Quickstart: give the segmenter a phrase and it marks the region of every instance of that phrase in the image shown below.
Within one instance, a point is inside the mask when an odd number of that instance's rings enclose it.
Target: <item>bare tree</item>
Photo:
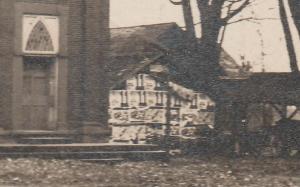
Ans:
[[[201,46],[197,49],[202,58],[201,60],[202,70],[210,74],[209,78],[210,77],[215,77],[212,75],[219,75],[222,71],[219,65],[219,61],[221,50],[221,48],[218,42],[221,33],[223,28],[232,21],[232,19],[241,12],[244,8],[248,6],[251,2],[250,0],[196,0],[197,6],[200,13],[201,40]],[[191,35],[195,35],[194,29],[193,18],[191,10],[190,0],[169,0],[172,4],[177,5],[182,5],[185,19],[187,32]],[[240,20],[234,20],[234,22],[238,22]],[[189,36],[191,38],[196,37]]]

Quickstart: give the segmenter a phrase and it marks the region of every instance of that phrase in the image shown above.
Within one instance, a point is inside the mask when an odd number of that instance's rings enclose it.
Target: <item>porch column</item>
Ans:
[[[233,102],[232,106],[231,125],[231,129],[233,137],[234,145],[234,152],[236,155],[240,155],[241,153],[243,138],[244,138],[243,136],[245,132],[247,129],[246,123],[243,124],[242,120],[245,119],[246,119],[246,105],[242,103],[237,102]]]

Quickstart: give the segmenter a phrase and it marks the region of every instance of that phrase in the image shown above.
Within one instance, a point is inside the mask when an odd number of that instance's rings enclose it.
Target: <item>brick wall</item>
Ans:
[[[69,106],[68,117],[74,128],[83,127],[82,131],[91,131],[95,132],[95,126],[99,127],[100,126],[107,127],[107,114],[108,92],[105,73],[103,68],[106,62],[106,58],[108,50],[109,38],[109,31],[108,27],[109,21],[108,17],[109,15],[109,0],[91,0],[83,2],[82,0],[69,1],[70,14],[69,19],[69,29],[70,31],[68,36],[69,42],[69,85],[68,89],[69,97]]]
[[[13,50],[14,26],[14,15],[13,8],[14,2],[10,0],[0,0],[0,71],[0,107],[0,127],[5,128],[9,128],[11,123],[12,98],[11,91],[12,93],[12,83],[11,76],[12,70]]]
[[[108,8],[104,8],[108,6],[108,0],[95,1],[91,0],[84,3],[82,0],[69,1],[70,12],[69,23],[69,29],[70,31],[68,36],[69,40],[69,64],[70,68],[69,79],[69,91],[70,95],[69,100],[70,104],[73,104],[73,110],[69,113],[70,119],[77,121],[80,117],[83,117],[85,121],[99,121],[101,117],[101,111],[104,108],[100,107],[101,103],[107,103],[103,97],[103,91],[105,76],[103,69],[104,63],[106,62],[105,57],[108,47],[109,36],[108,23]],[[84,111],[80,110],[80,105],[84,107]],[[86,113],[83,116],[82,112]]]

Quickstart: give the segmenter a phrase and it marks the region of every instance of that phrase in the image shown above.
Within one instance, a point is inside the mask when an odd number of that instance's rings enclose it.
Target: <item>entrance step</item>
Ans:
[[[19,130],[17,131],[13,131],[12,135],[16,137],[28,137],[32,136],[36,137],[49,136],[55,137],[56,136],[65,136],[75,133],[71,131],[58,131],[42,130]]]
[[[126,161],[122,158],[113,158],[109,159],[79,159],[84,162],[98,163],[113,164],[119,163],[123,161]]]
[[[136,145],[104,144],[4,144],[0,145],[0,157],[23,158],[33,157],[51,159],[74,159],[96,161],[107,161],[111,160],[120,161],[120,159],[125,160],[141,161],[144,160],[158,160],[165,161],[169,159],[166,151],[162,150],[156,145]]]
[[[27,131],[23,130],[25,131],[17,131],[13,133],[13,136],[16,142],[16,143],[21,144],[69,144],[73,142],[73,137],[67,132],[47,131],[38,131],[30,130],[32,131]]]
[[[62,137],[27,137],[23,138],[19,138],[17,141],[17,143],[28,144],[68,144],[72,143],[73,139],[72,138]]]

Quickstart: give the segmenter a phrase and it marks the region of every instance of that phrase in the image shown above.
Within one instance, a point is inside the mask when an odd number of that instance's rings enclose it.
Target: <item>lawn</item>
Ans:
[[[0,160],[0,186],[102,186],[125,186],[123,187],[147,186],[151,187],[158,186],[174,186],[191,187],[195,186],[220,187],[224,186],[229,187],[241,186],[254,187],[261,187],[268,186],[272,187],[293,186],[300,186],[300,159],[287,160],[283,159],[264,159],[244,158],[232,159],[220,157],[208,158],[203,156],[202,158],[173,158],[169,163],[155,162],[124,162],[112,165],[95,163],[84,162],[73,160],[53,160],[31,159],[4,159]]]

